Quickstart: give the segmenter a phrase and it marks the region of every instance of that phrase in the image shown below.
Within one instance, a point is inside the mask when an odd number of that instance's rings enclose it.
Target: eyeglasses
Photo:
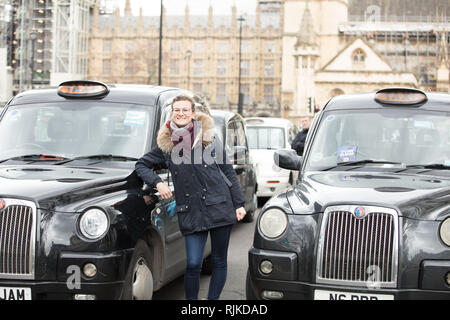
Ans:
[[[188,114],[192,112],[192,109],[187,107],[185,108],[175,108],[171,111],[176,114],[180,113],[180,112],[184,114]]]

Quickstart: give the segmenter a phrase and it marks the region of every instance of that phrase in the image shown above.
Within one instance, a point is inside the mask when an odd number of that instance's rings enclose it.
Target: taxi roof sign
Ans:
[[[388,88],[377,91],[375,95],[375,100],[380,103],[392,105],[415,105],[425,103],[428,99],[426,95],[423,91],[417,89],[407,88]]]
[[[67,81],[60,84],[57,91],[60,96],[71,98],[87,98],[98,97],[106,95],[109,93],[109,89],[107,85],[103,83],[97,81],[79,80],[73,81]]]

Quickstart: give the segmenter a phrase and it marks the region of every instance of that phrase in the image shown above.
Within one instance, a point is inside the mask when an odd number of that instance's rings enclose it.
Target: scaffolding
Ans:
[[[450,23],[446,20],[440,20],[432,23],[378,22],[379,23],[356,22],[350,22],[340,26],[340,33],[344,38],[344,43],[349,43],[356,37],[360,37],[367,41],[371,46],[389,62],[394,71],[399,72],[409,72],[414,74],[418,80],[421,88],[428,90],[436,90],[436,74],[438,66],[438,53],[443,42],[450,50]]]
[[[47,86],[50,81],[50,74],[52,67],[52,45],[53,37],[52,33],[53,23],[53,0],[7,0],[10,6],[11,18],[8,27],[8,63],[15,71],[13,84],[14,94],[31,88]]]
[[[52,67],[52,43],[53,35],[52,31],[53,25],[53,4],[51,0],[40,0],[38,1],[32,1],[30,9],[32,29],[36,33],[36,38],[34,46],[34,52],[31,52],[31,56],[34,57],[33,65],[35,74],[33,78],[33,84],[37,86],[45,86],[49,84],[50,74]]]
[[[90,9],[100,1],[96,0],[60,0],[54,2],[53,15],[54,13],[53,36],[53,65],[50,84],[56,85],[63,81],[73,79],[82,79],[86,77],[88,73],[89,30],[90,18]]]
[[[11,75],[12,71],[8,64],[8,29],[10,16],[9,15],[11,9],[9,5],[6,0],[0,0],[0,75],[1,73],[0,82],[0,110],[4,103],[11,97],[12,93],[12,77]]]
[[[7,1],[5,0],[0,0],[0,48],[2,48],[6,47],[7,31],[8,18],[8,13],[9,11],[7,7]]]

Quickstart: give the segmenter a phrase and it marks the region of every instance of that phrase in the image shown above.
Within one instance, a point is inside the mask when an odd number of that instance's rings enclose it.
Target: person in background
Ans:
[[[182,95],[174,98],[172,104],[171,119],[159,130],[157,138],[157,145],[148,153],[138,160],[135,167],[137,175],[149,186],[154,187],[158,190],[161,199],[170,199],[173,195],[169,187],[154,170],[168,168],[172,175],[174,186],[174,194],[176,203],[175,210],[178,216],[180,230],[185,237],[187,260],[186,272],[184,280],[186,299],[191,300],[198,299],[201,272],[204,250],[209,232],[211,236],[211,250],[212,274],[208,294],[208,299],[213,300],[218,299],[226,282],[228,246],[232,228],[236,221],[242,220],[246,213],[244,207],[245,199],[236,174],[231,164],[227,161],[224,147],[214,142],[214,121],[207,113],[195,112],[195,103],[190,97]],[[222,154],[224,159],[217,159],[212,163],[207,163],[206,157],[199,160],[195,155],[208,153],[213,154]],[[219,146],[223,150],[216,150]]]
[[[302,156],[303,154],[304,149],[305,145],[305,141],[309,130],[310,125],[310,121],[308,117],[305,117],[301,119],[301,125],[302,129],[295,137],[291,144],[291,148],[295,150],[299,156]]]

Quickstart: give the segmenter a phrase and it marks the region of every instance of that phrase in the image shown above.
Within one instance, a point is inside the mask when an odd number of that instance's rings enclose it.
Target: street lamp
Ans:
[[[160,26],[159,45],[159,54],[158,73],[158,85],[160,86],[162,83],[162,74],[161,76],[162,68],[162,39],[163,33],[162,35],[163,19],[163,0],[161,0],[160,3]]]
[[[35,47],[35,43],[37,38],[37,34],[36,30],[32,29],[30,33],[31,47],[31,60],[29,65],[31,70],[31,74],[30,78],[31,78],[30,82],[31,86],[31,89],[33,89],[34,69],[34,65]]]
[[[239,35],[239,64],[238,83],[238,109],[237,111],[241,116],[243,112],[243,95],[241,92],[241,55],[242,47],[241,49],[242,37],[242,23],[246,20],[241,16],[236,20],[238,20],[240,24]]]

